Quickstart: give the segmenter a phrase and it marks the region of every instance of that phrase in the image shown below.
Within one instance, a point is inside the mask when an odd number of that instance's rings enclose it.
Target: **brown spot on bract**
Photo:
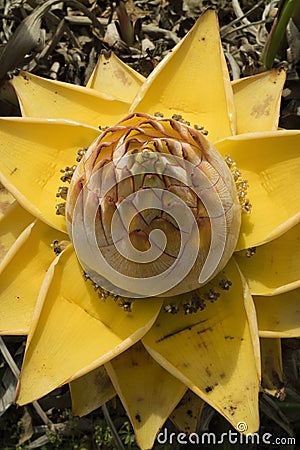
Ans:
[[[123,71],[119,69],[118,69],[114,71],[114,76],[115,74],[116,78],[120,79],[124,86],[129,86],[133,83],[128,79],[127,79]]]
[[[273,96],[269,95],[267,95],[265,99],[260,103],[258,103],[252,107],[252,109],[250,114],[252,117],[253,115],[255,119],[258,119],[264,116],[269,116],[270,114],[270,106],[274,98]]]
[[[205,392],[208,393],[212,391],[213,390],[213,386],[208,386],[205,388]]]
[[[141,416],[138,414],[136,414],[135,419],[139,422],[137,423],[141,423]]]
[[[212,374],[210,369],[207,367],[205,369],[206,374],[207,374],[210,378]]]
[[[224,376],[226,376],[224,372],[223,371],[220,375],[221,380],[222,379],[226,377]]]
[[[15,173],[18,169],[19,168],[15,168],[11,171],[10,175],[16,174]]]
[[[230,405],[229,408],[229,413],[232,417],[235,413],[235,411],[237,408],[236,406]]]

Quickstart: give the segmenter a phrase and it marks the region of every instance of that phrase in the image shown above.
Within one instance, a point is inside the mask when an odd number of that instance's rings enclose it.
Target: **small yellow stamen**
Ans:
[[[90,276],[87,272],[83,272],[83,276],[86,282],[88,279],[92,284],[94,288],[95,292],[96,290],[99,298],[104,301],[108,298],[106,297],[111,297],[118,305],[119,306],[123,308],[125,312],[132,312],[132,305],[135,301],[131,299],[126,297],[122,297],[118,295],[108,291],[100,286],[95,282],[94,282]]]
[[[125,299],[122,298],[119,302],[118,305],[123,308],[125,312],[132,312],[132,304],[133,302],[131,300]]]
[[[56,256],[58,256],[69,244],[70,246],[70,241],[64,240],[60,241],[56,240],[54,240],[50,245],[52,248]]]
[[[65,211],[66,203],[64,202],[65,203],[60,203],[55,206],[56,208],[56,213],[57,215],[61,215],[65,216]]]
[[[252,205],[249,201],[249,199],[244,199],[246,200],[242,203],[241,207],[242,205],[242,211],[247,214],[250,214],[251,213]]]
[[[64,174],[63,175],[60,179],[64,182],[69,182],[70,184],[73,175],[77,167],[78,166],[74,165],[71,167],[67,166],[65,169],[61,169],[60,172]]]
[[[83,157],[85,154],[87,150],[87,148],[81,148],[83,149],[79,149],[77,153],[78,157],[77,155],[76,161],[79,162],[80,162]]]
[[[65,200],[66,200],[68,192],[68,188],[65,186],[61,186],[61,188],[60,186],[56,195],[56,197],[60,197],[64,199]]]
[[[220,297],[220,293],[216,292],[212,287],[205,295],[205,298],[211,302],[213,303],[214,302]]]
[[[173,304],[168,304],[166,305],[165,305],[163,310],[165,310],[163,311],[171,314],[175,314],[178,313],[179,309],[177,305]]]
[[[253,256],[254,254],[255,256],[256,251],[256,247],[251,247],[247,249],[246,252],[246,257],[249,258]]]
[[[206,307],[206,304],[204,299],[198,295],[199,294],[194,293],[190,301],[182,304],[182,306],[184,310],[185,315],[195,313],[199,311],[203,311]]]
[[[60,170],[60,173],[64,174],[60,177],[61,181],[65,183],[70,183],[75,171],[77,167],[78,166],[74,164],[73,166],[66,166],[65,168]],[[65,200],[67,199],[68,191],[68,187],[66,186],[60,186],[56,194],[56,197],[59,198],[59,197]],[[56,207],[56,214],[59,215],[65,215],[66,203],[64,202],[62,203],[56,204],[55,209]],[[87,148],[82,148],[78,150],[77,155],[76,162],[80,162],[87,150]]]
[[[209,135],[208,134],[208,130],[204,129],[204,126],[201,126],[197,124],[194,124],[193,128],[197,130],[198,131],[199,131],[205,136]]]
[[[181,116],[183,115],[177,114],[173,114],[172,117],[172,119],[177,121],[187,126],[190,126],[190,122],[186,120]]]
[[[225,278],[223,279],[219,282],[219,287],[220,285],[221,289],[225,290],[229,290],[232,285],[232,282],[229,280]]]

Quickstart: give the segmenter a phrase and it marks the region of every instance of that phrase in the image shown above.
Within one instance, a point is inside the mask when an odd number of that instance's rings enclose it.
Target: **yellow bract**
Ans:
[[[18,403],[23,404],[29,402],[47,393],[56,387],[83,375],[108,361],[122,352],[139,340],[152,325],[156,318],[162,303],[161,299],[155,299],[150,302],[146,299],[140,300],[134,304],[132,313],[125,314],[122,308],[110,297],[104,302],[99,299],[93,287],[84,281],[80,267],[72,247],[71,245],[51,264],[40,290],[38,301],[32,319],[23,368],[20,380],[20,389],[18,395]]]
[[[236,259],[242,271],[247,278],[252,295],[274,295],[295,289],[300,286],[300,261],[299,257],[300,251],[300,223],[276,239],[264,245],[257,247],[254,255],[250,258],[246,256],[247,251],[242,251],[236,254]]]
[[[180,402],[174,410],[170,417],[171,420],[176,426],[180,431],[187,433],[197,432],[199,426],[200,418],[203,408],[205,403],[195,394],[188,389],[186,393],[183,397]]]
[[[24,209],[15,201],[14,201],[7,210],[5,214],[0,218],[0,240],[1,252],[0,259],[2,260],[9,249],[23,230],[32,222],[34,221],[34,217]]]
[[[25,118],[18,118],[10,119],[0,118],[0,150],[2,158],[2,167],[0,175],[0,180],[12,193],[18,200],[20,204],[32,214],[58,230],[65,231],[66,227],[64,217],[56,215],[56,205],[59,201],[56,194],[62,183],[60,179],[62,175],[60,171],[76,162],[76,156],[78,149],[89,145],[99,135],[99,131],[95,128],[75,122],[66,121]]]
[[[232,85],[234,96],[234,100],[237,113],[237,134],[253,132],[276,130],[278,126],[279,113],[282,89],[286,78],[285,71],[281,69],[276,69],[271,71],[262,73],[254,76],[241,79],[233,82]]]
[[[216,143],[216,147],[222,155],[229,154],[238,163],[238,167],[242,172],[243,176],[248,182],[247,195],[252,205],[251,214],[243,216],[240,236],[237,246],[237,250],[251,247],[268,242],[278,237],[300,221],[300,213],[299,209],[300,199],[299,179],[300,167],[299,141],[300,131],[290,131],[283,131],[245,134],[231,137]]]
[[[155,324],[142,340],[147,349],[154,359],[204,400],[210,403],[214,408],[218,410],[235,426],[242,418],[248,424],[248,432],[254,432],[258,427],[258,419],[257,400],[259,381],[258,367],[259,361],[258,341],[256,336],[257,332],[253,327],[253,317],[246,315],[243,297],[250,316],[252,308],[247,302],[252,301],[243,281],[235,264],[231,261],[215,280],[216,286],[222,276],[232,281],[232,286],[229,291],[223,291],[216,303],[208,304],[201,313],[186,315],[181,311],[167,319],[165,313],[161,312]],[[186,299],[196,294],[183,294]],[[198,291],[203,292],[204,288]]]
[[[282,366],[281,343],[280,339],[271,339],[261,338],[260,342],[261,346],[262,372],[263,372],[262,383],[262,387],[265,392],[282,400],[285,395],[284,390],[283,373]]]
[[[51,243],[56,239],[61,240],[65,238],[65,235],[39,221],[36,221],[28,226],[20,235],[5,257],[0,266],[0,280],[1,286],[0,301],[1,305],[0,326],[0,334],[26,334],[29,332],[33,312],[43,279],[55,255],[51,247]]]
[[[145,78],[118,59],[114,53],[106,54],[101,54],[93,72],[87,84],[87,87],[95,90],[107,96],[110,95],[114,98],[130,103],[132,102],[138,90],[145,80]]]
[[[258,319],[258,325],[260,336],[273,338],[274,337],[280,337],[284,338],[299,337],[300,331],[300,314],[299,301],[300,289],[296,289],[285,293],[271,297],[255,296],[254,298]]]
[[[191,122],[191,127],[195,124],[202,125],[209,133],[208,137],[212,142],[235,133],[235,114],[232,90],[229,80],[229,74],[226,66],[218,33],[218,26],[215,13],[208,10],[205,15],[201,16],[192,29],[187,35],[157,67],[150,75],[139,91],[131,107],[131,111],[142,111],[152,115],[156,112],[162,112],[167,118],[175,114],[181,114],[187,120]]]
[[[28,73],[21,72],[19,76],[13,79],[13,84],[19,99],[23,116],[45,118],[66,118],[94,126],[107,126],[116,122],[126,115],[129,107],[128,103],[113,98],[108,95],[100,94],[95,90],[86,88],[57,81],[43,79]]]
[[[98,408],[111,399],[116,395],[115,390],[105,369],[104,366],[101,366],[70,382],[70,389],[72,400],[72,410],[75,416],[83,416]]]
[[[154,442],[155,436],[184,394],[186,390],[186,386],[159,365],[146,351],[141,343],[137,343],[125,352],[112,360],[105,366],[116,390],[125,408],[134,428],[137,441],[141,448],[152,448]]]

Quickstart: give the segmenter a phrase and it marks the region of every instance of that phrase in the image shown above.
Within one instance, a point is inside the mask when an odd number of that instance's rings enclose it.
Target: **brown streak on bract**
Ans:
[[[207,331],[212,331],[212,327],[208,327],[203,329],[202,329],[198,331],[197,332],[198,335],[206,332]]]
[[[185,331],[187,330],[191,330],[194,327],[198,325],[206,322],[208,320],[207,319],[197,322],[194,324],[187,326],[175,331],[168,334],[164,336],[156,341],[157,343],[162,341],[175,335]]]

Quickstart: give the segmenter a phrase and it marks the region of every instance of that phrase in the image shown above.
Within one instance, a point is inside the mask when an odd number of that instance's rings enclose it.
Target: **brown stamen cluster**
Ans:
[[[119,306],[123,308],[125,312],[132,312],[132,305],[134,301],[130,298],[122,297],[106,290],[93,281],[87,272],[83,272],[83,276],[85,280],[91,282],[93,286],[95,291],[97,291],[98,295],[98,297],[104,301],[110,296],[118,305]]]
[[[54,240],[50,245],[54,252],[57,257],[68,245],[70,245],[70,241],[64,240],[60,241],[56,240]]]
[[[184,119],[181,114],[173,114],[172,117],[172,119],[177,121],[185,125],[190,126],[190,122]],[[199,131],[205,136],[209,135],[208,134],[208,130],[204,129],[204,126],[198,125],[199,124],[194,124],[193,127],[195,130]],[[155,112],[154,114],[154,118],[155,117],[163,118],[165,116],[160,112]]]
[[[248,198],[247,197],[248,181],[242,178],[242,174],[240,170],[238,168],[236,163],[230,156],[226,155],[225,157],[225,161],[228,166],[230,169],[234,179],[237,189],[238,196],[240,204],[241,204],[242,210],[244,213],[249,214],[251,213],[252,206]]]
[[[196,313],[205,309],[207,302],[214,303],[220,297],[221,293],[216,290],[216,289],[212,287],[202,294],[196,291],[192,292],[190,300],[183,303],[179,302],[177,304],[173,303],[169,303],[164,306],[163,311],[170,314],[176,314],[179,312],[180,306],[183,310],[185,315],[190,314]],[[224,290],[228,291],[232,285],[232,282],[226,278],[220,280],[218,287]]]
[[[56,196],[57,198],[61,198],[65,201],[56,205],[56,214],[59,215],[63,215],[65,216],[66,201],[68,193],[68,187],[66,186],[60,186],[57,191]],[[62,182],[66,183],[70,183],[74,173],[77,167],[77,165],[72,165],[74,166],[68,166],[63,169],[59,170],[63,174],[60,178]],[[78,149],[76,161],[80,162],[87,150],[87,148]]]
[[[246,252],[246,257],[249,258],[255,255],[256,251],[256,247],[251,247],[247,249]]]

